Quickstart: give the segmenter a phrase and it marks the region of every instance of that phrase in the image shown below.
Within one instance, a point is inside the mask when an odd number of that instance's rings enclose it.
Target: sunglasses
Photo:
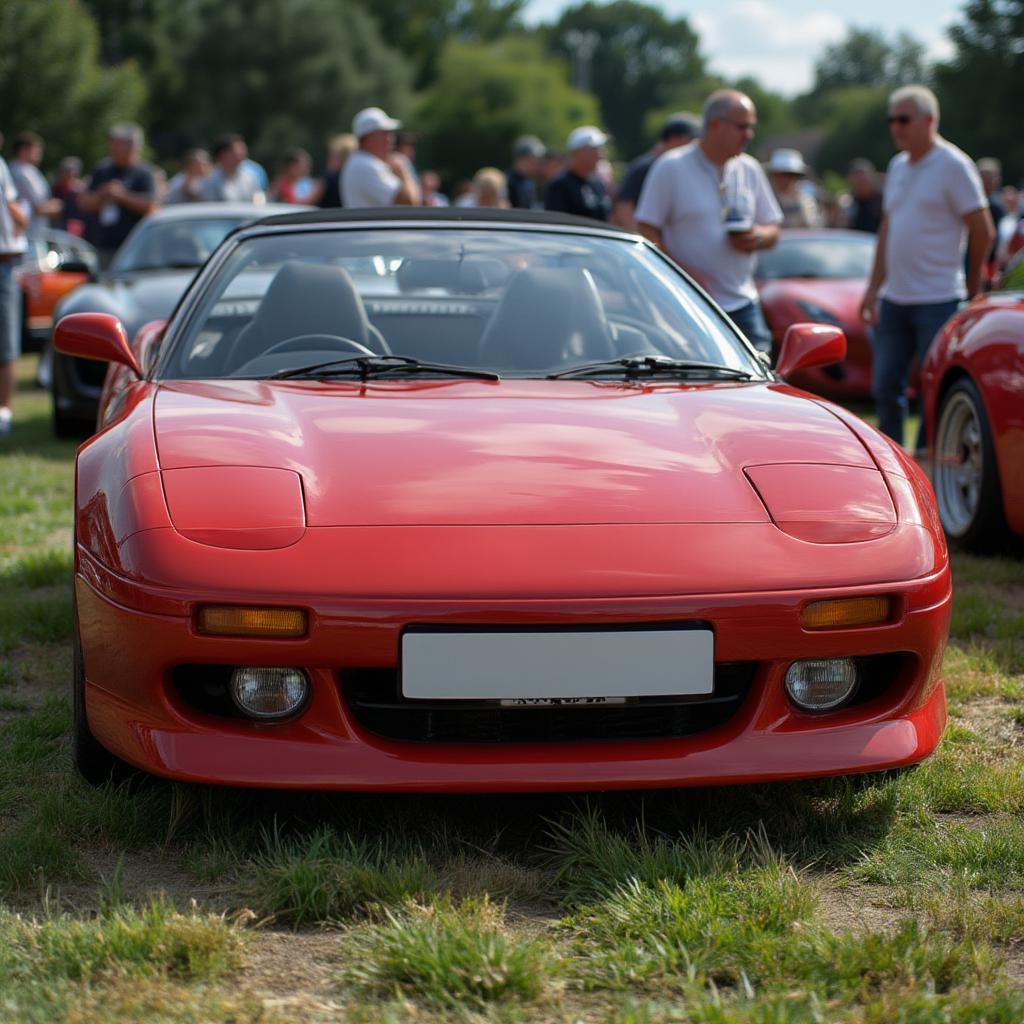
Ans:
[[[904,114],[897,115],[888,115],[888,122],[890,125],[894,124],[907,125],[914,119],[912,115]]]

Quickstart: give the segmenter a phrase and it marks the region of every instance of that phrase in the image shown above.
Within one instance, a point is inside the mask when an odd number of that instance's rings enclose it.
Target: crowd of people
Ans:
[[[782,227],[842,227],[878,234],[875,262],[861,313],[874,328],[876,393],[882,430],[902,443],[906,380],[912,360],[922,358],[939,326],[960,301],[982,290],[993,271],[1024,246],[1018,189],[1002,185],[1000,164],[991,157],[974,162],[938,134],[939,112],[935,96],[923,86],[907,86],[890,97],[888,124],[897,153],[884,174],[865,158],[851,162],[844,194],[833,197],[818,187],[800,150],[777,148],[763,165],[746,151],[756,130],[756,108],[749,96],[734,90],[718,90],[707,99],[701,116],[682,111],[668,118],[650,150],[630,162],[618,182],[606,150],[611,138],[597,126],[581,125],[568,134],[563,153],[549,148],[536,136],[524,135],[512,141],[508,170],[488,166],[444,192],[438,172],[416,166],[417,137],[378,106],[358,111],[348,132],[329,140],[322,174],[314,176],[311,154],[298,147],[285,153],[273,178],[250,157],[242,135],[224,134],[208,151],[197,147],[183,154],[180,171],[170,178],[142,158],[144,138],[139,125],[118,123],[108,131],[108,156],[85,179],[79,158],[64,158],[51,185],[41,172],[44,140],[30,131],[14,138],[8,165],[0,157],[0,433],[10,429],[10,405],[21,324],[12,267],[25,247],[26,233],[48,224],[86,235],[105,263],[138,221],[162,204],[227,201],[260,204],[268,200],[308,206],[359,208],[402,205],[544,209],[609,222],[639,232],[668,253],[702,285],[762,352],[772,347],[753,280],[755,253],[775,245]]]

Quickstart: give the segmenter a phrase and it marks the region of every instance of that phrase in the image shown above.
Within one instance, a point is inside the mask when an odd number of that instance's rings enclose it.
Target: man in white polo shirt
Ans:
[[[703,130],[699,141],[668,151],[657,159],[644,182],[635,214],[640,232],[665,251],[697,280],[760,351],[771,351],[771,335],[765,323],[753,277],[754,252],[776,245],[782,215],[760,163],[743,152],[756,127],[756,109],[748,96],[735,90],[718,90],[709,97],[703,110]]]
[[[890,97],[888,121],[894,144],[901,151],[890,161],[884,189],[883,216],[878,235],[873,269],[861,307],[861,319],[875,326],[873,380],[880,430],[902,445],[907,404],[905,395],[911,363],[922,361],[939,329],[965,299],[981,291],[983,265],[996,234],[979,174],[972,159],[937,134],[939,111],[937,99],[928,88],[914,85],[895,90]],[[967,277],[964,272],[965,237],[967,252]],[[925,431],[922,421],[918,447]]]
[[[358,112],[353,119],[353,133],[358,141],[359,148],[346,161],[341,178],[341,197],[344,208],[380,207],[394,205],[419,205],[421,201],[420,189],[411,165],[406,157],[395,150],[395,132],[402,122],[389,117],[380,107],[369,107]]]

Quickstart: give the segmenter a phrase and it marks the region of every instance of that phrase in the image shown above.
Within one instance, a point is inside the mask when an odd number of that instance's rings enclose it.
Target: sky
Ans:
[[[952,50],[943,30],[957,19],[965,0],[643,0],[662,9],[669,18],[685,16],[701,37],[701,49],[711,69],[730,77],[752,74],[767,88],[791,96],[807,90],[812,83],[814,63],[826,45],[844,39],[850,27],[878,29],[890,38],[900,31],[907,31],[924,44],[931,59],[947,58]],[[524,19],[530,24],[555,20],[565,7],[574,5],[575,0],[528,0]]]

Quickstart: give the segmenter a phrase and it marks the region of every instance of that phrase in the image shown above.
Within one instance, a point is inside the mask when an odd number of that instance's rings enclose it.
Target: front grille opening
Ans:
[[[722,725],[736,713],[750,689],[758,666],[756,662],[716,663],[713,692],[709,697],[662,697],[636,698],[625,704],[507,707],[496,701],[440,700],[436,701],[408,700],[401,695],[398,669],[356,668],[342,671],[342,695],[351,714],[366,731],[385,738],[410,741],[471,744],[625,740],[677,738],[698,734]]]
[[[174,667],[171,671],[171,691],[187,708],[207,714],[238,719],[244,718],[230,696],[229,685],[235,665],[219,665],[187,664]]]
[[[853,697],[843,708],[869,703],[883,696],[892,694],[906,682],[913,672],[914,657],[906,652],[894,652],[856,658],[859,681],[857,689]]]

